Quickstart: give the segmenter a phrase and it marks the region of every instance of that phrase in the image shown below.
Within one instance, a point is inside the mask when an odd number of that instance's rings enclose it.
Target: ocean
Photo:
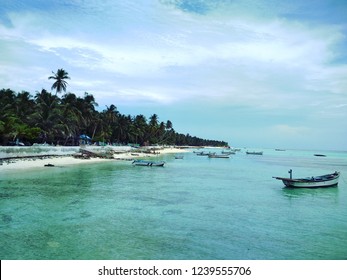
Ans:
[[[347,152],[319,151],[327,157],[314,157],[315,151],[263,149],[264,155],[245,155],[245,149],[226,159],[198,156],[191,150],[184,154],[184,159],[175,159],[173,154],[161,155],[157,158],[166,162],[165,167],[150,167],[134,166],[128,161],[119,161],[19,171],[0,171],[0,259],[17,260],[168,260],[347,260]],[[275,180],[272,176],[288,177],[288,169],[293,169],[293,177],[304,177],[341,171],[338,187],[310,189],[286,189],[281,181]]]

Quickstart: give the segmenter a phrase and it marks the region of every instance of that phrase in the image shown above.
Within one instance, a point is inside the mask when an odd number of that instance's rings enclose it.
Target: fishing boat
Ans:
[[[209,153],[208,158],[229,158],[231,157],[227,154],[210,154]]]
[[[209,153],[205,152],[200,152],[195,154],[198,156],[207,156],[215,154],[215,152],[207,152]]]
[[[234,151],[223,151],[220,153],[228,155],[235,154],[237,153]]]
[[[156,161],[140,160],[134,160],[132,163],[133,165],[138,166],[150,166],[150,167],[154,166],[158,166],[163,167],[165,163],[164,161]]]
[[[309,188],[328,187],[337,186],[340,174],[341,173],[336,171],[333,173],[319,176],[315,176],[304,178],[293,179],[292,176],[292,169],[291,169],[287,172],[290,174],[290,178],[276,177],[272,177],[274,178],[282,181],[286,187],[301,188]]]
[[[262,151],[258,152],[254,151],[252,152],[246,151],[246,154],[251,155],[263,155],[263,152]]]

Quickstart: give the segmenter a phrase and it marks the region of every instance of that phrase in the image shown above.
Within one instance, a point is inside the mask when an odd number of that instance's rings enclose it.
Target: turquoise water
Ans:
[[[210,159],[185,152],[183,160],[174,159],[173,154],[159,157],[167,162],[165,168],[132,166],[130,162],[110,162],[24,171],[18,173],[0,171],[0,259],[129,259],[263,259],[267,260],[280,259],[347,259],[347,152],[324,152],[328,157],[314,157],[312,151],[278,151],[264,150],[264,156],[248,155],[241,151],[229,159]],[[320,189],[292,189],[284,188],[281,181],[275,180],[271,176],[287,176],[291,167],[295,178],[341,171],[339,187]]]

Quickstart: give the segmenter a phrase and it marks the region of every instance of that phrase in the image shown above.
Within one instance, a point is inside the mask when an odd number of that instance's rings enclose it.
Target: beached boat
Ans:
[[[263,152],[262,151],[258,152],[253,151],[253,152],[246,151],[246,154],[253,155],[263,155]]]
[[[140,160],[134,160],[132,163],[133,165],[138,166],[150,166],[150,167],[154,166],[158,166],[163,167],[165,163],[164,161],[156,161]]]
[[[293,179],[292,176],[292,171],[291,169],[287,172],[290,174],[290,178],[276,177],[272,177],[279,180],[282,180],[283,184],[288,187],[301,188],[309,188],[328,187],[337,186],[340,174],[341,173],[336,171],[333,173],[319,176],[315,176],[304,178]]]
[[[212,154],[208,155],[208,158],[229,158],[231,157],[227,154]]]

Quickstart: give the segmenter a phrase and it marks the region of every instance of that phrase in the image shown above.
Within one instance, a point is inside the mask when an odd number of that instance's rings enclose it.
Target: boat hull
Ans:
[[[208,155],[209,158],[222,158],[226,159],[227,158],[231,158],[229,157],[231,156],[227,155],[223,154],[225,155]]]
[[[340,174],[339,172],[334,172],[336,173],[313,177],[309,178],[297,179],[284,178],[278,177],[273,177],[275,178],[282,181],[286,187],[299,188],[315,188],[330,187],[334,187],[338,185],[338,182]]]
[[[330,181],[320,182],[295,182],[286,180],[282,180],[284,184],[286,187],[303,188],[314,188],[329,187],[333,187],[338,185],[338,178]]]
[[[175,159],[183,159],[185,157],[183,156],[175,156]]]
[[[163,167],[165,163],[164,161],[157,162],[147,161],[140,160],[136,160],[132,162],[133,165],[138,166],[159,167]]]
[[[246,151],[246,154],[249,155],[263,155],[263,152],[250,152]]]

